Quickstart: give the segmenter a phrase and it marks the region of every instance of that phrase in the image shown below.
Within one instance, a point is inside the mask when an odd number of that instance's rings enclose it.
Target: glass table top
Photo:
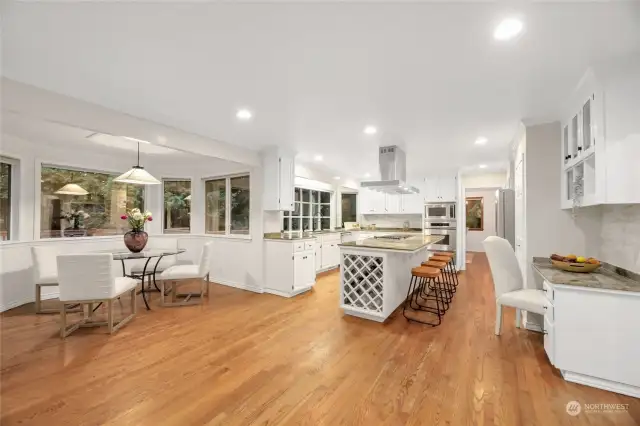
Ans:
[[[171,250],[153,249],[145,250],[138,253],[134,253],[124,250],[105,250],[99,252],[108,253],[106,252],[112,253],[114,260],[142,259],[164,256],[168,256],[180,254],[187,251],[184,249]]]

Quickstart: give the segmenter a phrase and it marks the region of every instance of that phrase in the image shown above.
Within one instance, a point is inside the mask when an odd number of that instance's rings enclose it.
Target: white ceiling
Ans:
[[[520,3],[516,10],[506,2],[474,3],[387,4],[381,3],[275,4],[167,4],[43,3],[15,2],[5,6],[3,21],[3,76],[216,139],[256,149],[273,144],[294,147],[304,162],[319,153],[324,157],[323,166],[343,176],[357,178],[377,171],[377,145],[389,142],[403,145],[407,153],[409,174],[425,174],[426,170],[501,164],[507,159],[507,147],[520,119],[546,120],[559,118],[559,108],[589,65],[640,51],[640,4],[636,2],[578,3]],[[501,18],[517,14],[525,21],[525,32],[517,42],[500,43],[492,39],[492,30]],[[243,106],[255,112],[251,122],[238,122],[234,112]],[[376,136],[365,136],[361,130],[370,123],[380,130]],[[490,140],[483,148],[473,144],[480,134]]]
[[[33,142],[58,145],[73,144],[86,147],[91,146],[96,149],[115,154],[121,154],[125,152],[136,152],[138,148],[138,143],[122,137],[99,133],[85,129],[48,121],[5,110],[1,114],[2,122],[2,130],[4,134],[12,135]],[[193,158],[192,155],[164,147],[147,143],[139,143],[140,153],[155,155],[161,155],[182,156],[186,158]]]

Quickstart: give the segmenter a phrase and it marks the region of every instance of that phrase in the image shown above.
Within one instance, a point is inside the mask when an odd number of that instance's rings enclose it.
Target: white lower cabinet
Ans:
[[[265,260],[264,272],[265,278],[264,292],[287,297],[291,297],[309,290],[315,284],[316,266],[316,243],[314,239],[307,239],[303,240],[264,240]]]
[[[294,277],[293,290],[314,286],[315,282],[315,278],[316,274],[315,269],[315,252],[302,252],[294,254]]]
[[[563,285],[551,284],[545,281],[543,287],[548,300],[544,322],[544,348],[551,363],[560,370],[565,380],[640,398],[640,369],[636,367],[640,355],[640,296],[639,292],[605,290]]]
[[[316,271],[322,271],[332,269],[340,265],[340,252],[339,245],[341,242],[341,233],[331,233],[318,236],[317,241],[319,243],[319,247],[316,251],[316,255],[320,258],[315,260]]]

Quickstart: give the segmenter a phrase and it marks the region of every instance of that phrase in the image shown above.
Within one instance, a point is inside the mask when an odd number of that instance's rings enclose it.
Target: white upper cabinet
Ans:
[[[401,213],[408,214],[423,214],[424,205],[423,198],[422,194],[409,194],[401,196]]]
[[[360,214],[381,214],[385,213],[387,208],[385,194],[380,192],[368,189],[363,188],[359,192]]]
[[[457,177],[454,175],[442,175],[438,176],[430,176],[425,179],[424,192],[424,202],[449,202],[457,200]]]
[[[271,149],[263,152],[263,168],[264,172],[263,193],[263,200],[264,210],[271,210],[294,211],[294,196],[295,164],[294,155],[275,149]]]
[[[640,105],[637,101],[640,97],[640,61],[629,61],[615,64],[608,64],[598,72],[594,69],[588,70],[569,100],[561,130],[561,208],[568,208],[604,204],[633,204],[640,203],[640,170],[637,159],[640,152]]]

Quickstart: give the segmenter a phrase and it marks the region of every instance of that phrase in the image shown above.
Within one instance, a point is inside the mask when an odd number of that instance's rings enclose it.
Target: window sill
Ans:
[[[251,241],[252,239],[251,235],[235,234],[227,235],[223,234],[219,234],[205,233],[204,235],[208,237],[217,238],[222,239],[237,240]]]

